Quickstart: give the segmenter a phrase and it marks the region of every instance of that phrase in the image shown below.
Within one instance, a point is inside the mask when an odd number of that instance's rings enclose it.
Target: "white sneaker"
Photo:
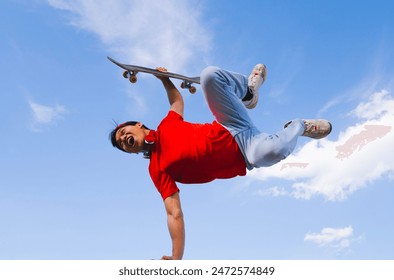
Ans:
[[[263,64],[257,64],[253,69],[250,75],[249,74],[248,83],[249,91],[252,96],[250,100],[243,100],[244,105],[249,109],[253,109],[257,105],[258,101],[259,89],[261,85],[265,82],[267,70],[266,71],[266,66]]]
[[[303,120],[305,127],[304,131],[302,135],[303,136],[309,137],[315,139],[319,139],[323,138],[327,136],[331,133],[332,129],[332,126],[330,122],[326,120],[322,119],[305,119]],[[284,128],[286,128],[293,122],[291,121],[290,121],[284,125]]]
[[[325,137],[329,135],[332,129],[332,126],[330,122],[326,120],[322,119],[308,119],[304,120],[305,130],[302,136],[304,136],[316,139],[320,139]]]

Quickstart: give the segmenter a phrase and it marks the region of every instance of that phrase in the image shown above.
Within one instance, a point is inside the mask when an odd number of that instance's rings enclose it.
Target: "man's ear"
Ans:
[[[140,128],[143,126],[143,123],[139,122],[137,122],[136,126]]]

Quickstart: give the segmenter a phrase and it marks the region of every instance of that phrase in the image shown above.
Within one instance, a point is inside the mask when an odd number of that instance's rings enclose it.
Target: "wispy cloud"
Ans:
[[[31,129],[36,132],[41,131],[44,126],[56,124],[56,122],[64,116],[68,112],[65,107],[61,105],[49,106],[43,105],[30,100],[28,101],[33,117],[31,124]]]
[[[131,64],[140,64],[150,66],[165,66],[173,71],[186,71],[188,65],[199,64],[209,54],[211,43],[211,31],[203,24],[201,2],[193,0],[183,1],[172,0],[156,1],[116,0],[112,1],[100,0],[95,1],[89,0],[46,0],[52,7],[70,12],[70,23],[79,29],[85,30],[97,35],[110,51]]]
[[[249,175],[256,180],[266,180],[274,178],[283,179],[290,182],[291,186],[287,193],[281,188],[271,189],[273,195],[283,195],[287,194],[297,198],[308,199],[315,195],[322,195],[330,200],[337,200],[346,199],[348,195],[386,175],[390,180],[394,171],[394,145],[394,131],[393,127],[394,119],[394,97],[386,90],[372,94],[367,101],[358,105],[350,114],[357,118],[357,123],[340,132],[336,140],[323,139],[318,141],[312,139],[284,161],[272,167],[253,170]],[[265,195],[270,192],[265,191]]]
[[[273,186],[275,187],[268,188],[263,190],[259,190],[255,193],[258,195],[263,196],[270,196],[275,197],[282,196],[286,196],[290,195],[288,191],[285,188],[277,186]]]
[[[351,244],[352,240],[354,239],[353,234],[353,230],[352,226],[348,226],[343,228],[332,228],[328,227],[324,228],[318,233],[309,233],[304,236],[304,241],[312,242],[320,246],[325,247],[331,247],[336,249],[341,250],[348,248]]]

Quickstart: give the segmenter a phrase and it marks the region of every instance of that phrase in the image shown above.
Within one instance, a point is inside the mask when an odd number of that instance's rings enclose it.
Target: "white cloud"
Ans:
[[[394,114],[394,99],[390,96],[388,91],[384,90],[383,91],[376,93],[371,97],[369,102],[361,103],[352,113],[361,119],[374,119],[383,117],[386,114]]]
[[[271,196],[275,197],[282,196],[288,196],[289,194],[288,190],[287,192],[283,187],[274,186],[276,187],[268,188],[263,190],[259,190],[255,193],[258,195],[263,196]]]
[[[394,171],[394,145],[394,130],[392,126],[394,122],[394,99],[388,91],[381,91],[371,95],[368,101],[360,104],[350,114],[357,117],[359,122],[349,127],[344,131],[340,132],[336,140],[323,139],[318,141],[312,140],[300,148],[292,155],[282,162],[269,168],[254,169],[249,175],[256,180],[266,180],[274,178],[284,179],[291,182],[291,188],[290,195],[297,198],[308,199],[315,195],[322,195],[330,200],[338,200],[345,199],[353,192],[385,176],[390,179]],[[335,122],[332,127],[335,131]]]
[[[58,120],[65,115],[64,114],[68,113],[64,106],[58,105],[56,105],[52,107],[40,104],[37,103],[30,100],[28,102],[32,112],[33,116],[32,126],[31,127],[33,131],[41,131],[41,126],[46,125],[55,124],[57,120]]]
[[[52,7],[71,12],[71,24],[80,29],[86,30],[97,35],[104,44],[123,61],[130,64],[139,64],[149,66],[165,66],[172,71],[185,71],[186,66],[200,63],[209,52],[212,37],[209,29],[204,27],[201,12],[201,2],[192,0],[186,1],[169,0],[163,1],[144,0],[146,1],[120,0],[109,1],[105,0],[46,0]]]
[[[323,228],[320,233],[309,233],[304,236],[304,241],[309,241],[315,243],[320,246],[327,247],[333,247],[339,249],[344,249],[349,247],[353,238],[353,230],[352,226],[341,228]]]

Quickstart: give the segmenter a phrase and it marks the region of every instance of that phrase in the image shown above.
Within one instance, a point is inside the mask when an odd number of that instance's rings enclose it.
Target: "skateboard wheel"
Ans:
[[[127,79],[128,77],[129,79],[129,71],[124,71],[123,73],[123,77]]]
[[[129,77],[129,81],[132,83],[136,83],[137,82],[137,78],[136,75],[132,75]]]
[[[186,83],[184,82],[182,82],[180,86],[183,90],[184,89],[186,88]]]
[[[195,94],[196,92],[196,87],[193,86],[189,88],[189,92],[192,94]]]

